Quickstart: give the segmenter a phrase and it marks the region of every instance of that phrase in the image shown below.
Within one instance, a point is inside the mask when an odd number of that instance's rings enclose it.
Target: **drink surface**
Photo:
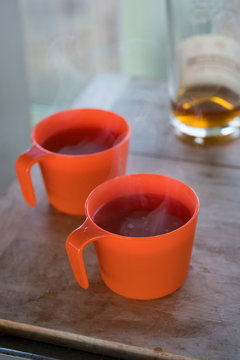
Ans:
[[[199,85],[186,88],[179,88],[176,98],[171,104],[173,113],[176,118],[184,124],[192,127],[205,128],[222,127],[226,125],[240,114],[240,96],[226,87],[218,85]]]
[[[95,153],[106,150],[110,148],[120,141],[121,136],[115,133],[108,129],[102,128],[80,127],[78,128],[73,128],[58,132],[51,136],[46,139],[41,145],[43,147],[48,150],[52,152],[68,155],[83,155]]]
[[[105,204],[97,210],[94,216],[94,222],[103,229],[119,235],[134,237],[146,237],[160,235],[175,230],[186,223],[191,217],[190,210],[182,203],[170,197],[151,193],[142,193],[140,194],[131,194],[117,198]]]

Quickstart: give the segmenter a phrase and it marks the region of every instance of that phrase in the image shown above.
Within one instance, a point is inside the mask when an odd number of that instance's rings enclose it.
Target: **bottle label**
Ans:
[[[228,88],[240,95],[240,44],[235,40],[226,36],[220,35],[198,35],[186,39],[179,44],[176,54],[179,78],[179,87],[186,87],[200,85],[210,85],[223,86]]]

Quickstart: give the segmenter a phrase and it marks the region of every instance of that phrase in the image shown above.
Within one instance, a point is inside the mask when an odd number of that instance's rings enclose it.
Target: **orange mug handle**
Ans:
[[[34,206],[36,205],[36,200],[32,183],[30,170],[31,171],[32,166],[39,161],[44,157],[52,155],[48,154],[33,144],[28,150],[19,156],[16,162],[16,171],[18,179],[22,192],[24,198],[29,205]]]
[[[94,228],[93,224],[87,218],[84,223],[78,228],[73,231],[68,237],[66,241],[66,250],[74,276],[77,281],[82,288],[87,289],[89,286],[89,284],[85,267],[83,259],[83,251],[86,245],[90,243],[100,239],[106,237],[105,235],[100,235]]]

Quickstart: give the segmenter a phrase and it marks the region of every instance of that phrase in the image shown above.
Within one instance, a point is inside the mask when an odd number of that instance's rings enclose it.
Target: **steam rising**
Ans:
[[[98,210],[94,216],[94,221],[102,228],[110,232],[124,236],[133,237],[150,237],[167,233],[177,229],[189,220],[191,216],[190,212],[184,205],[170,197],[152,193],[133,193],[116,198],[105,204]]]

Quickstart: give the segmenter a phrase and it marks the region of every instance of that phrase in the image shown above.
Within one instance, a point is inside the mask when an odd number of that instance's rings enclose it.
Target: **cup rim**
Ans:
[[[33,128],[31,132],[31,139],[33,144],[43,152],[47,154],[52,155],[63,158],[80,158],[93,157],[104,154],[112,150],[117,148],[122,145],[123,142],[129,141],[131,133],[131,129],[130,125],[124,117],[112,111],[108,110],[101,109],[95,108],[76,108],[72,109],[68,109],[59,111],[49,115],[44,118],[37,123]],[[36,134],[38,126],[44,122],[46,122],[50,120],[53,116],[57,116],[68,112],[73,112],[75,111],[80,111],[78,112],[86,111],[90,111],[88,112],[94,111],[111,114],[112,116],[117,117],[124,121],[125,124],[127,128],[126,133],[121,140],[112,146],[104,150],[88,154],[63,154],[51,151],[45,148],[38,143],[36,139]]]
[[[91,221],[92,225],[96,227],[103,233],[111,235],[111,236],[127,240],[143,241],[150,240],[163,239],[169,236],[169,234],[177,233],[181,229],[186,227],[193,222],[198,215],[200,210],[200,202],[198,196],[194,190],[188,185],[182,181],[172,177],[160,174],[148,173],[139,173],[137,174],[131,174],[119,176],[108,180],[94,188],[88,196],[85,203],[85,208],[86,220]],[[89,213],[88,204],[97,189],[104,185],[105,187],[109,183],[118,181],[122,178],[131,177],[139,177],[143,177],[153,176],[162,177],[168,179],[173,180],[189,189],[194,197],[196,202],[196,205],[193,213],[190,219],[182,225],[176,229],[163,234],[156,235],[152,236],[142,237],[136,237],[126,236],[114,233],[111,232],[102,228],[96,224]]]

